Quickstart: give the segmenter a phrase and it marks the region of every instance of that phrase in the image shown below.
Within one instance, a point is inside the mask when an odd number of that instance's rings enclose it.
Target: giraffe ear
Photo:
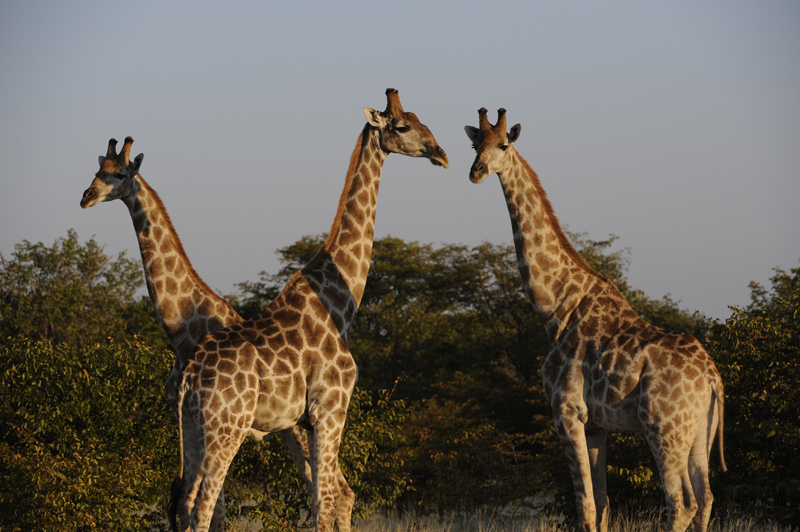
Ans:
[[[101,155],[101,156],[98,157],[99,165],[102,167],[104,160],[105,162],[106,157]]]
[[[367,107],[364,108],[364,113],[369,124],[374,127],[378,128],[382,128],[386,124],[386,120],[380,112],[374,109]]]
[[[139,173],[139,169],[143,160],[143,153],[140,153],[140,154],[136,156],[133,162],[131,169],[133,170],[134,174],[134,175]]]
[[[518,139],[521,131],[521,124],[515,124],[511,129],[508,135],[508,142],[511,144],[515,143]]]
[[[468,125],[463,127],[470,141],[474,143],[478,136],[480,130],[478,128],[471,126]]]

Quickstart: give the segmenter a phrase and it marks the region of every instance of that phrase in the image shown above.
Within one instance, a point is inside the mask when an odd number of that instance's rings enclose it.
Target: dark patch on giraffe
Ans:
[[[291,350],[287,348],[283,350],[276,356],[275,361],[273,365],[273,372],[278,375],[285,375],[291,373],[292,369],[287,362],[287,358],[289,358]]]
[[[319,346],[326,331],[324,327],[318,322],[313,319],[310,315],[306,314],[303,318],[303,326],[302,324],[303,331],[308,347],[313,348]]]
[[[165,280],[165,289],[168,294],[173,295],[177,295],[179,288],[177,280],[171,277]]]
[[[344,249],[338,249],[335,260],[341,269],[348,277],[354,277],[358,272],[359,263]]]
[[[161,240],[164,233],[163,229],[157,225],[156,225],[151,228],[150,234],[153,240],[157,241]],[[159,217],[158,213],[153,213],[153,218],[158,222],[157,218]]]
[[[268,348],[260,351],[261,359],[260,359],[263,363],[263,365],[259,364],[258,371],[259,375],[263,378],[269,374],[269,369],[272,365],[275,359],[275,353],[272,348]]]
[[[335,357],[339,350],[338,350],[336,341],[331,334],[327,334],[324,339],[321,345],[321,353],[325,359],[332,359]]]
[[[175,267],[177,263],[177,256],[175,255],[170,255],[164,258],[164,266],[166,270],[170,272],[174,271]]]
[[[189,333],[191,338],[195,339],[202,338],[207,331],[205,319],[196,319],[190,323],[189,328]]]
[[[156,257],[150,262],[149,272],[151,277],[155,278],[159,277],[164,274],[163,262],[160,257]]]
[[[352,218],[352,223],[357,226],[361,226],[365,223],[366,219],[365,213],[361,207],[360,208],[359,201],[355,198],[351,198],[353,199],[349,200],[346,207],[348,215]]]
[[[223,374],[233,375],[238,369],[237,364],[233,360],[233,358],[226,353],[224,354],[220,354],[224,357],[217,366],[218,371]]]
[[[178,304],[180,315],[184,317],[188,317],[193,313],[194,309],[194,305],[190,297],[182,297],[178,299]],[[168,278],[167,283],[168,285],[170,281],[174,284],[174,280]]]
[[[322,304],[336,327],[340,336],[346,335],[346,330],[353,318],[358,306],[341,273],[331,257],[327,254],[319,261],[315,269],[305,273],[305,276],[318,299]],[[356,309],[347,314],[341,316],[337,310],[343,308]]]
[[[176,267],[173,271],[173,272],[178,278],[182,278],[183,277],[187,274],[187,270],[185,264],[181,261],[177,263]]]
[[[340,371],[334,367],[330,367],[324,372],[323,377],[323,381],[330,387],[338,387],[342,385]]]
[[[295,348],[288,346],[280,352],[280,355],[283,359],[293,371],[299,368],[300,364],[300,353],[302,350],[302,339],[300,339],[300,348]]]
[[[247,374],[242,371],[238,371],[234,376],[234,382],[236,389],[239,394],[243,393],[247,388],[248,381]]]
[[[182,280],[180,285],[181,291],[181,292],[185,293],[189,291],[192,287],[192,283],[190,278],[187,277]]]
[[[302,314],[293,308],[284,307],[279,309],[273,314],[274,320],[284,328],[290,328],[298,325],[302,316]]]
[[[241,338],[246,342],[254,345],[259,342],[260,335],[260,331],[254,328],[244,328],[240,333]]]
[[[290,402],[295,403],[299,402],[303,395],[305,395],[305,390],[306,386],[302,376],[300,372],[294,372],[292,375],[292,381],[293,385],[292,390],[292,397],[290,398]]]
[[[293,349],[297,351],[301,351],[304,346],[304,341],[302,336],[297,329],[293,329],[286,331],[285,335],[286,344]]]
[[[339,356],[336,360],[336,367],[341,371],[346,371],[352,369],[354,365],[353,359],[349,356]]]

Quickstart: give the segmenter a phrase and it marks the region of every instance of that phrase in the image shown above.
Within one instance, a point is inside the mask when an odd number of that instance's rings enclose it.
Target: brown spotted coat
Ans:
[[[347,344],[348,332],[364,292],[371,256],[379,181],[383,163],[389,152],[430,159],[434,163],[447,167],[447,157],[427,128],[411,113],[403,112],[396,90],[388,89],[386,112],[365,109],[368,123],[359,138],[328,240],[315,258],[289,281],[274,302],[259,316],[217,332],[200,342],[182,372],[183,434],[182,443],[187,456],[183,485],[184,528],[194,531],[207,531],[216,495],[222,487],[228,467],[246,434],[263,435],[300,424],[308,429],[312,474],[312,506],[318,531],[331,531],[335,520],[340,531],[348,532],[354,495],[343,476],[338,461],[338,451],[344,427],[348,404],[356,382],[357,368]]]
[[[139,173],[143,157],[142,153],[131,163],[129,159],[133,138],[127,137],[120,153],[116,153],[117,140],[110,139],[106,155],[99,158],[100,168],[81,200],[81,207],[87,208],[101,202],[119,199],[128,207],[137,237],[144,268],[147,289],[158,318],[164,329],[176,354],[176,361],[166,383],[167,398],[177,413],[179,372],[199,341],[210,333],[244,321],[228,302],[209,288],[192,266],[161,199]],[[309,488],[311,484],[307,437],[305,431],[297,426],[279,433]],[[221,490],[215,509],[211,530],[223,530],[225,517],[224,496]]]
[[[592,270],[567,240],[535,172],[513,147],[520,133],[519,123],[506,132],[505,109],[499,109],[497,125],[489,124],[485,109],[479,110],[479,127],[465,127],[477,153],[469,175],[476,184],[495,172],[499,176],[510,215],[519,268],[526,291],[547,332],[551,347],[541,370],[544,388],[551,402],[555,425],[569,462],[576,494],[580,526],[586,531],[607,530],[608,506],[605,478],[605,459],[607,431],[631,431],[645,437],[655,458],[666,495],[668,530],[683,532],[691,522],[696,532],[706,531],[713,499],[708,483],[708,458],[715,435],[719,434],[722,466],[723,385],[713,361],[695,337],[665,331],[642,320],[610,281]]]

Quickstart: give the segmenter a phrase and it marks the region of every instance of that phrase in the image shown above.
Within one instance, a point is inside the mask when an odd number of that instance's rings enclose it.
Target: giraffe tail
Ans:
[[[168,509],[168,518],[172,532],[178,532],[177,515],[183,481],[185,466],[184,448],[183,427],[183,402],[187,388],[186,376],[187,372],[184,371],[181,378],[181,384],[178,393],[178,407],[177,415],[179,439],[180,469],[171,486],[171,492],[170,501]]]
[[[712,382],[713,392],[715,397],[716,407],[719,415],[719,419],[717,427],[717,436],[719,447],[719,453],[721,468],[723,472],[727,472],[727,468],[724,457],[723,444],[724,409],[724,391],[722,382],[720,377],[718,375]]]

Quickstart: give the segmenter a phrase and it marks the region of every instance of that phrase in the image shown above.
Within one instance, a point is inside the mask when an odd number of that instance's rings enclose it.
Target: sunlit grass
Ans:
[[[551,514],[519,515],[509,515],[505,512],[476,511],[468,514],[423,515],[388,513],[379,513],[355,523],[354,532],[571,532],[571,528],[563,523],[563,519]],[[622,509],[610,517],[609,532],[660,532],[663,521],[663,512],[658,509]],[[735,514],[713,519],[707,532],[791,532],[795,529],[778,525],[767,519],[758,519],[752,516]]]

